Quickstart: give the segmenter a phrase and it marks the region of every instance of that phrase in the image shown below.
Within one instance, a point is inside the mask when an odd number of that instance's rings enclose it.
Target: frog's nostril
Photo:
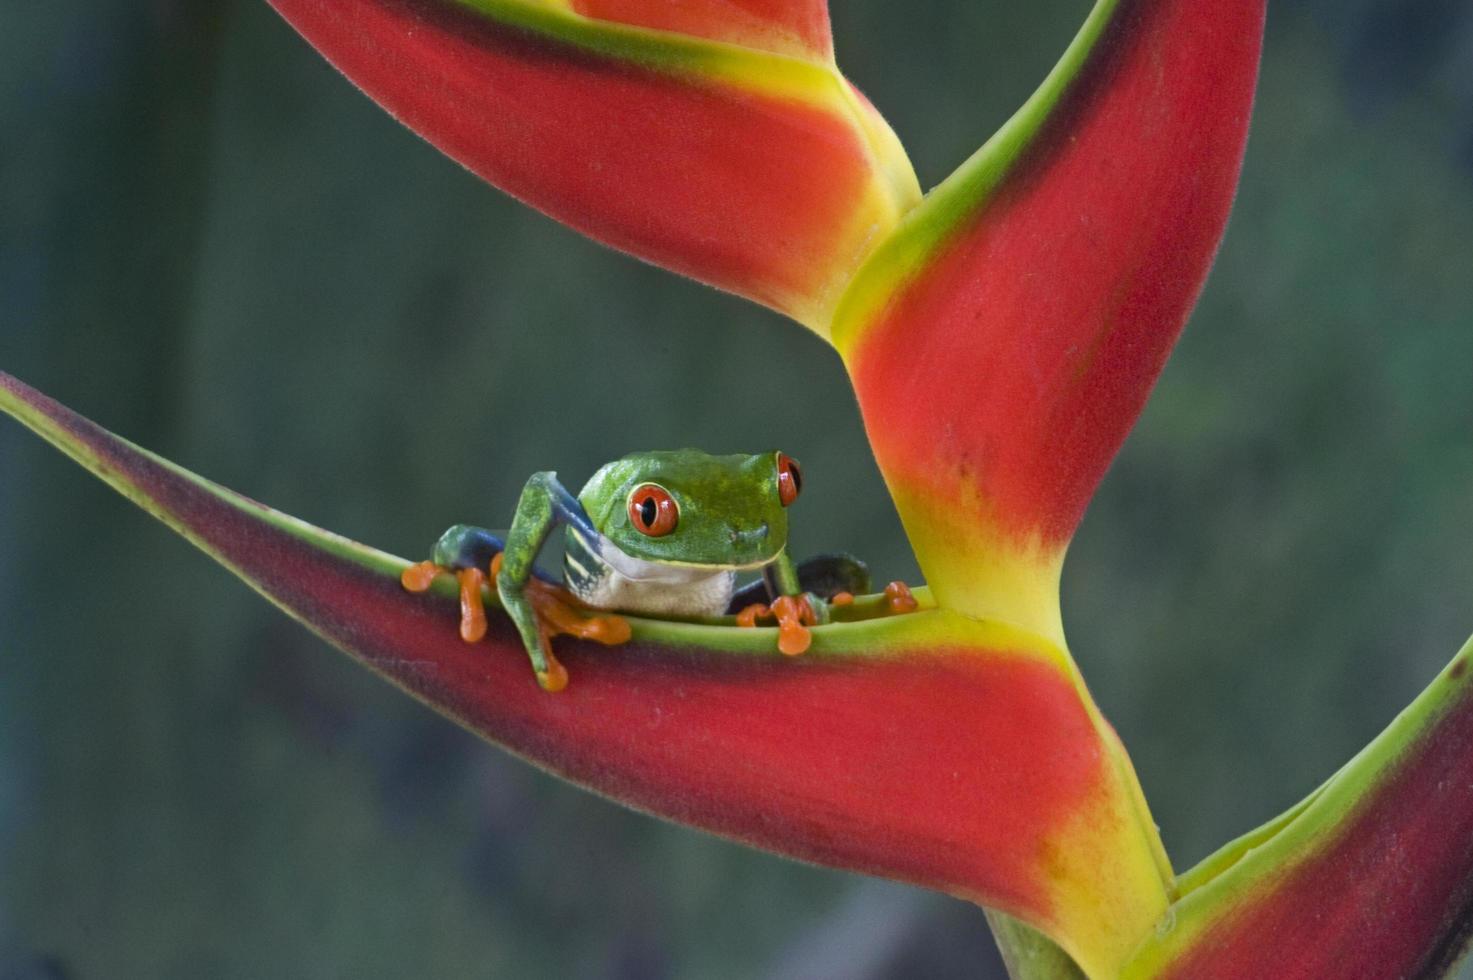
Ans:
[[[765,538],[770,530],[768,523],[764,522],[759,526],[749,530],[742,530],[735,528],[730,529],[730,538],[733,543],[748,541],[759,541]]]

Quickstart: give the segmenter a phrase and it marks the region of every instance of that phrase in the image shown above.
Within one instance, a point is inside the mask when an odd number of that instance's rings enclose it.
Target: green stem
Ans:
[[[985,913],[1006,966],[1011,980],[1084,980],[1084,975],[1070,957],[1044,935],[1006,914],[986,908]]]

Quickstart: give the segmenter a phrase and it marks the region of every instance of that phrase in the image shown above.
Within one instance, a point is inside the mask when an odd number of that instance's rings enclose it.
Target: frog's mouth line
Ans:
[[[779,555],[775,555],[771,558],[743,564],[721,564],[694,562],[668,561],[645,561],[646,564],[659,567],[689,569],[695,571],[708,571],[712,573],[723,572],[739,572],[760,570],[775,561]],[[633,578],[637,576],[626,576]]]
[[[607,538],[603,538],[599,543],[598,554],[607,564],[628,579],[646,582],[670,581],[674,584],[694,578],[730,572],[754,571],[765,567],[778,559],[786,549],[781,549],[768,558],[745,563],[715,563],[672,560],[652,560],[629,555]],[[673,580],[668,573],[672,570],[680,570],[688,573]]]

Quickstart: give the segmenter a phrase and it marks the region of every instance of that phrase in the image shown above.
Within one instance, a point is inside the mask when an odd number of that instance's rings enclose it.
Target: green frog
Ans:
[[[794,656],[807,650],[810,627],[830,622],[831,610],[870,588],[865,564],[847,555],[827,555],[796,565],[787,551],[788,511],[800,496],[804,479],[798,461],[779,451],[750,455],[714,455],[687,449],[634,453],[600,467],[575,498],[551,472],[536,473],[526,482],[505,540],[482,527],[454,525],[436,543],[431,560],[405,570],[404,586],[419,592],[440,572],[453,572],[461,580],[462,637],[472,642],[485,633],[479,587],[492,579],[503,606],[517,627],[541,687],[552,692],[566,685],[568,676],[549,649],[552,633],[569,632],[604,642],[621,642],[629,633],[614,617],[581,618],[549,596],[552,582],[536,570],[535,560],[551,534],[561,525],[565,542],[561,585],[583,606],[599,611],[661,617],[698,618],[736,614],[741,625],[755,625],[758,618],[777,616],[780,651]],[[760,579],[738,590],[737,574],[760,570]]]

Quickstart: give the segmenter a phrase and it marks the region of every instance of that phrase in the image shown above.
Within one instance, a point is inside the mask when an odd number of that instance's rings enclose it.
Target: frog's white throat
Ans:
[[[734,589],[735,571],[729,568],[706,565],[671,564],[644,560],[625,553],[606,537],[600,535],[595,545],[579,535],[581,547],[569,550],[566,580],[581,600],[597,608],[655,615],[692,616],[716,616],[724,614]]]

